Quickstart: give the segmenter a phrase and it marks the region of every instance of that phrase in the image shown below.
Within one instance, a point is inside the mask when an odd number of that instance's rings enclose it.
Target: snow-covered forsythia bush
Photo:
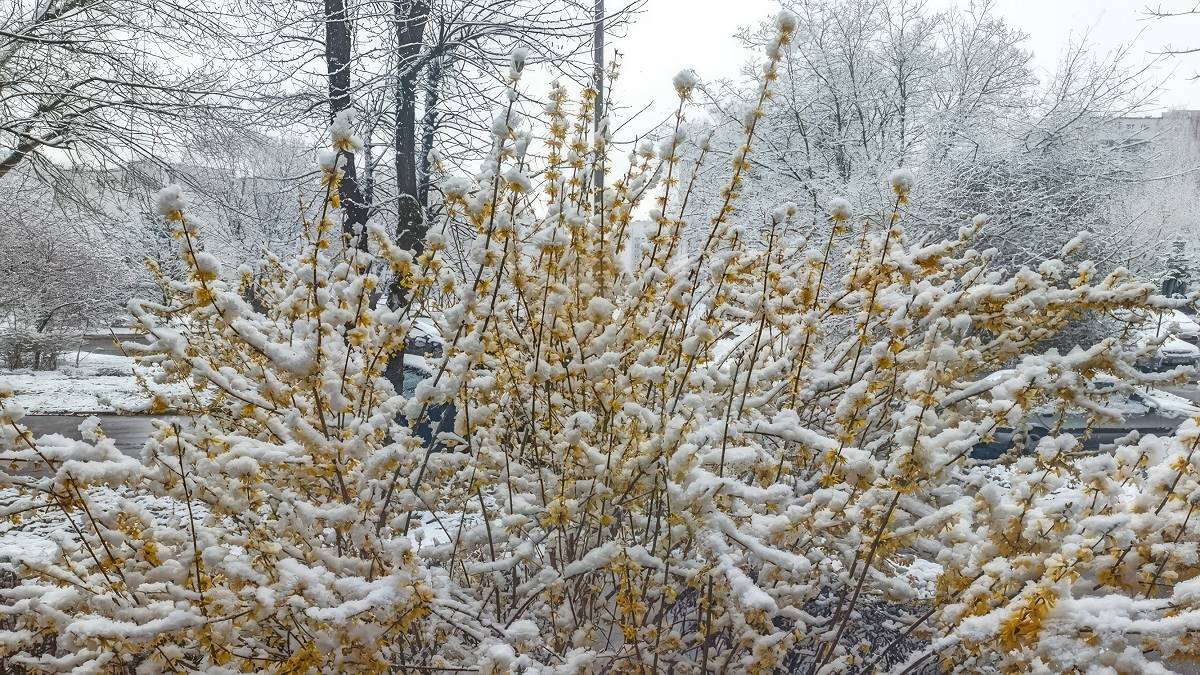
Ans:
[[[183,415],[161,425],[139,459],[124,456],[93,427],[81,443],[39,443],[20,425],[20,409],[7,396],[0,421],[4,485],[23,496],[4,511],[18,522],[63,512],[69,525],[56,560],[26,565],[18,587],[3,592],[1,644],[10,663],[48,671],[358,672],[463,670],[499,672],[909,672],[937,663],[963,671],[1154,672],[1161,660],[1194,654],[1200,607],[1195,517],[1199,428],[1189,420],[1173,438],[1131,438],[1113,453],[1079,458],[1077,438],[1051,434],[1031,454],[1007,456],[999,482],[967,466],[970,448],[1047,402],[1111,413],[1088,381],[1104,372],[1135,380],[1134,359],[1115,339],[1064,355],[1037,346],[1080,313],[1170,304],[1119,270],[1097,279],[1092,264],[1054,261],[1006,275],[971,244],[987,218],[978,218],[953,241],[916,245],[905,234],[902,212],[915,180],[907,171],[892,176],[893,201],[882,217],[855,218],[844,200],[831,201],[829,221],[809,232],[787,205],[772,213],[768,239],[750,242],[732,220],[758,113],[746,116],[746,144],[733,159],[724,205],[702,229],[701,246],[685,247],[681,207],[695,177],[677,162],[678,133],[639,153],[593,211],[590,99],[569,116],[562,88],[550,97],[544,167],[528,152],[533,136],[512,103],[496,117],[494,150],[477,177],[444,183],[449,213],[415,257],[372,228],[363,248],[336,226],[338,169],[325,158],[325,202],[296,261],[275,263],[259,313],[221,275],[177,191],[164,191],[160,208],[176,228],[190,280],[169,283],[166,304],[133,303],[133,313],[148,336],[139,358],[162,367],[162,381],[189,383],[189,394],[157,401]],[[396,392],[383,375],[422,316],[436,324],[446,347],[410,398]],[[411,433],[436,406],[454,406],[453,428],[433,447]],[[382,269],[399,280],[409,299],[401,310],[378,301]],[[793,23],[784,16],[764,70],[764,100]],[[475,231],[464,256],[448,255],[455,223]],[[915,584],[913,570],[939,567],[936,585]],[[681,114],[696,79],[677,78]],[[649,223],[633,222],[642,202],[651,201]],[[339,124],[337,150],[356,146]],[[153,510],[133,498],[159,497]]]

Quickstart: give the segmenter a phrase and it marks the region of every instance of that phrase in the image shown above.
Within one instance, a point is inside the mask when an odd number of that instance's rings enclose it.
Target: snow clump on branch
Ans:
[[[852,214],[852,208],[849,202],[843,198],[833,198],[827,204],[826,210],[831,219],[838,221],[844,221],[849,219]]]
[[[916,183],[916,178],[913,172],[907,168],[900,168],[893,171],[889,176],[889,184],[893,192],[901,198],[907,197],[915,187]]]
[[[158,191],[155,198],[155,202],[158,213],[168,220],[175,220],[179,219],[186,208],[186,202],[183,196],[182,189],[178,184],[169,184]]]
[[[678,72],[674,77],[672,81],[674,87],[680,98],[685,100],[690,99],[693,91],[700,83],[700,78],[694,69],[685,69]]]
[[[356,111],[348,108],[338,112],[331,123],[330,130],[333,147],[342,152],[357,152],[363,148],[362,139],[353,131],[357,115]]]

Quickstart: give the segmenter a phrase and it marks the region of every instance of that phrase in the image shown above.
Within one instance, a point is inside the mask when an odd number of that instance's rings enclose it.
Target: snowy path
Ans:
[[[101,427],[106,435],[114,440],[118,448],[124,453],[131,456],[138,456],[145,441],[153,431],[153,420],[162,418],[150,416],[123,416],[112,414],[96,415],[101,421]],[[35,435],[60,434],[70,438],[79,439],[78,425],[87,417],[80,415],[29,415],[21,420]]]
[[[1190,384],[1186,386],[1170,387],[1162,387],[1163,390],[1175,395],[1185,398],[1194,403],[1200,404],[1200,387],[1196,384]]]

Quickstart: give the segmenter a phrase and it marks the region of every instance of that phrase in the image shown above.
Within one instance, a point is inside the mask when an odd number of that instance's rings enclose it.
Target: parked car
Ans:
[[[1174,324],[1175,329],[1174,334],[1180,339],[1192,344],[1200,346],[1200,324],[1191,316],[1179,310],[1171,310],[1160,315],[1160,325],[1167,325]]]
[[[1116,380],[1104,378],[1093,381],[1094,392],[1106,395],[1105,407],[1119,414],[1121,419],[1096,420],[1089,430],[1089,414],[1082,410],[1071,410],[1066,413],[1059,433],[1072,434],[1081,442],[1083,451],[1097,452],[1134,431],[1142,435],[1171,435],[1187,417],[1200,415],[1200,407],[1181,397],[1155,388],[1141,387],[1134,389],[1119,388]],[[1058,423],[1058,414],[1053,406],[1044,406],[1033,411],[1027,427],[1022,430],[998,429],[992,442],[977,444],[970,453],[971,458],[982,460],[994,460],[1017,443],[1023,443],[1024,452],[1031,452],[1040,439],[1050,434]]]
[[[437,404],[429,407],[423,419],[418,422],[412,432],[431,447],[440,448],[444,444],[437,438],[440,433],[453,430],[456,410],[452,404]],[[433,368],[421,356],[407,353],[403,357],[403,376],[401,392],[404,396],[413,396],[419,383],[434,376]],[[407,426],[408,422],[407,417],[401,416],[398,420],[401,424]]]
[[[1154,354],[1140,362],[1141,369],[1147,371],[1157,371],[1168,370],[1180,366],[1195,366],[1200,365],[1200,347],[1175,336],[1167,336]],[[1142,342],[1148,342],[1151,337],[1145,337]]]
[[[1158,343],[1158,348],[1140,360],[1138,366],[1145,371],[1160,371],[1182,366],[1200,366],[1200,325],[1193,318],[1178,310],[1170,310],[1145,316],[1128,315],[1120,317],[1127,322],[1137,320],[1137,324],[1129,334],[1129,342],[1136,347],[1145,347],[1152,343]]]
[[[431,319],[424,317],[418,317],[413,320],[413,324],[408,334],[405,353],[425,357],[439,357],[443,355],[445,344],[436,325]]]

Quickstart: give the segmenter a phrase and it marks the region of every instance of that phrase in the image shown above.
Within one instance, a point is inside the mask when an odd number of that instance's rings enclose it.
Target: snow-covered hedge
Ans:
[[[59,356],[73,344],[78,344],[79,336],[75,334],[53,333],[42,333],[29,329],[11,328],[0,330],[0,367],[16,370],[26,368],[36,370],[54,370],[59,364]]]
[[[766,241],[747,241],[735,208],[758,115],[746,117],[746,143],[733,158],[723,206],[703,228],[702,247],[685,247],[682,212],[665,211],[699,174],[681,177],[677,134],[639,152],[593,210],[590,98],[572,113],[557,86],[546,108],[545,159],[530,154],[534,133],[512,102],[495,117],[493,152],[477,175],[442,185],[449,215],[430,230],[421,255],[399,249],[376,227],[362,248],[337,225],[338,163],[324,162],[325,209],[296,260],[273,262],[260,313],[221,277],[178,190],[162,193],[159,207],[176,229],[190,279],[164,283],[168,302],[131,305],[148,342],[135,351],[191,391],[158,402],[184,418],[162,424],[139,458],[124,457],[95,427],[81,443],[40,443],[24,431],[11,397],[0,399],[0,481],[20,497],[2,512],[19,522],[63,511],[71,524],[54,561],[26,565],[19,586],[2,592],[0,644],[10,663],[49,671],[400,672],[771,672],[776,668],[841,672],[940,664],[961,670],[1155,672],[1159,660],[1195,653],[1200,603],[1196,543],[1200,427],[1189,420],[1173,438],[1131,438],[1113,453],[1079,459],[1077,438],[1051,434],[1031,454],[1007,456],[1003,482],[968,468],[969,449],[1046,403],[1106,410],[1083,386],[1100,372],[1139,379],[1117,339],[1063,354],[1037,347],[1079,314],[1170,303],[1120,269],[1101,275],[1092,263],[1055,260],[1006,276],[971,242],[988,220],[979,217],[948,242],[910,242],[902,213],[915,177],[899,171],[883,218],[854,216],[850,203],[831,203],[828,228],[798,222],[787,204],[772,212]],[[411,397],[398,394],[383,376],[418,318],[440,330],[446,348]],[[175,511],[152,512],[134,502],[105,507],[88,496],[98,487],[173,499]],[[411,433],[432,408],[450,405],[457,411],[437,450]],[[765,101],[793,24],[785,14],[763,74]],[[409,298],[399,309],[373,298],[393,274]],[[340,124],[334,147],[347,152],[357,143]],[[915,582],[915,570],[939,570],[933,589]],[[694,77],[677,79],[681,115]],[[451,244],[464,227],[474,236],[458,256]],[[39,657],[35,647],[50,636],[58,649]],[[1009,379],[984,377],[1015,363]]]

